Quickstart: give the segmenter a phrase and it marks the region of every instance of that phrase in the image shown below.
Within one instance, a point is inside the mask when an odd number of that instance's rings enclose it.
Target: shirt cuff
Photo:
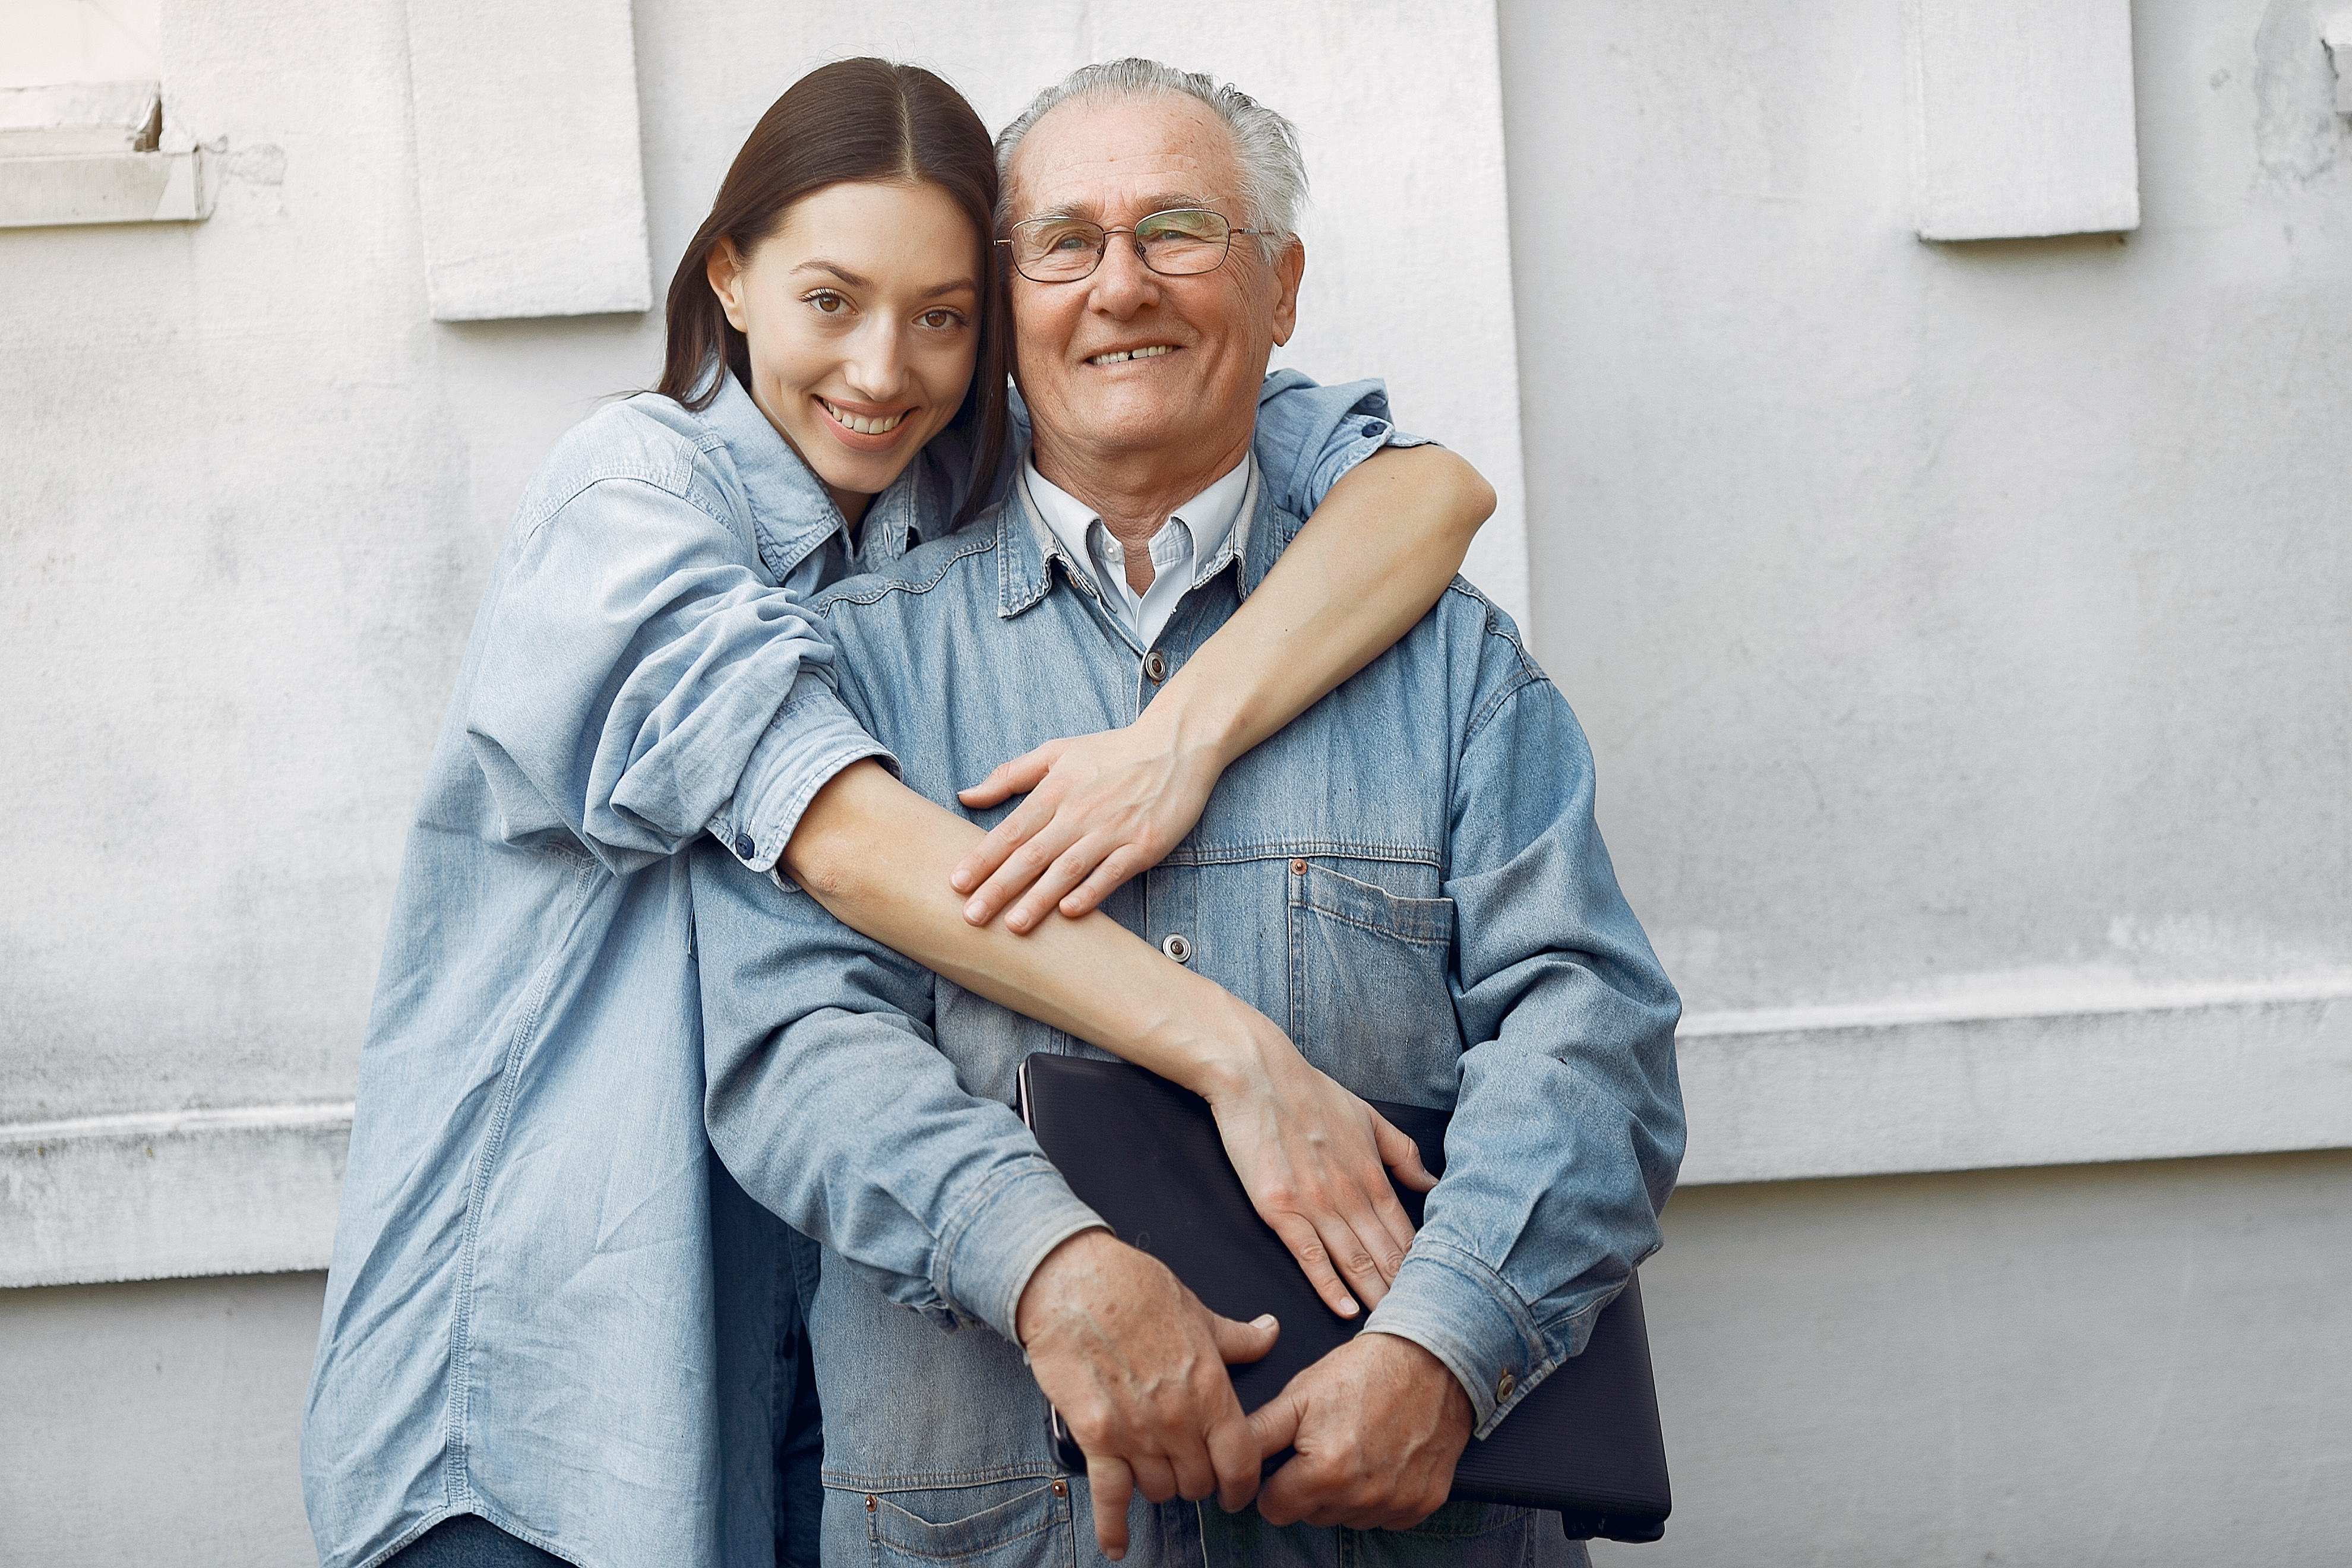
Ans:
[[[816,674],[803,668],[745,766],[733,798],[710,826],[710,833],[750,869],[764,873],[772,870],[814,794],[851,763],[873,756],[898,774],[898,761],[860,726],[833,688]]]
[[[939,1242],[938,1286],[942,1296],[960,1310],[982,1320],[1011,1343],[1018,1344],[1017,1309],[1031,1277],[1050,1253],[1064,1241],[1085,1231],[1109,1227],[1094,1211],[1076,1198],[1060,1174],[1040,1156],[1034,1165],[1015,1169],[971,1203]]]
[[[1614,1291],[1577,1314],[1571,1348],[1556,1353],[1527,1305],[1503,1279],[1475,1256],[1424,1234],[1416,1239],[1390,1290],[1365,1322],[1364,1331],[1388,1332],[1423,1346],[1454,1373],[1474,1406],[1474,1436],[1483,1439],[1509,1410],[1582,1342],[1591,1319]]]

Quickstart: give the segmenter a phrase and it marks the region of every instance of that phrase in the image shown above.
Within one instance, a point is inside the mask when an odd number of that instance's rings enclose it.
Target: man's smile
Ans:
[[[1092,365],[1104,366],[1137,360],[1163,356],[1175,352],[1175,345],[1160,343],[1110,351],[1089,357],[1085,363]]]

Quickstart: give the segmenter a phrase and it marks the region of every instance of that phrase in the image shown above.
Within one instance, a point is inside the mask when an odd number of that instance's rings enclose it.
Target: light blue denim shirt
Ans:
[[[354,1125],[302,1445],[306,1501],[323,1563],[339,1568],[376,1563],[445,1517],[469,1511],[583,1564],[712,1566],[773,1561],[775,1431],[793,1391],[775,1351],[796,1324],[778,1225],[706,1156],[702,1036],[685,846],[703,841],[751,874],[769,871],[814,792],[851,760],[885,753],[821,678],[835,655],[795,590],[898,558],[919,536],[945,534],[965,469],[950,433],[870,507],[853,552],[828,497],[730,376],[702,414],[649,394],[603,409],[564,437],[530,482],[491,574],[415,815],[362,1056]],[[1377,382],[1326,389],[1286,372],[1266,380],[1256,452],[1295,505],[1307,506],[1392,434]]]
[[[1367,1322],[1429,1348],[1468,1391],[1481,1437],[1585,1342],[1594,1318],[1661,1238],[1657,1222],[1685,1142],[1672,1038],[1680,1004],[1622,896],[1592,818],[1592,761],[1578,723],[1506,616],[1460,580],[1403,640],[1226,772],[1196,827],[1162,864],[1113,894],[1105,910],[1155,946],[1181,934],[1199,970],[1285,1026],[1307,1058],[1362,1096],[1453,1110],[1444,1173],[1393,1288]],[[693,855],[713,1145],[748,1193],[823,1246],[803,1275],[825,1414],[825,1562],[924,1561],[968,1554],[994,1565],[1097,1563],[1083,1480],[1055,1492],[1040,1396],[1012,1338],[1021,1289],[1052,1247],[1094,1223],[1007,1107],[1030,1051],[1098,1054],[845,931],[810,899],[708,850]],[[1089,577],[1016,491],[991,518],[818,598],[813,612],[843,655],[833,670],[849,710],[903,760],[908,783],[953,810],[957,784],[1052,736],[1130,723],[1157,691],[1139,645],[1102,606]],[[1580,1561],[1554,1515],[1454,1503],[1410,1533],[1270,1529],[1255,1514],[1137,1500],[1129,1564],[1412,1562],[1509,1564]],[[1298,523],[1258,486],[1236,563],[1187,596],[1156,646],[1179,668],[1259,582]]]

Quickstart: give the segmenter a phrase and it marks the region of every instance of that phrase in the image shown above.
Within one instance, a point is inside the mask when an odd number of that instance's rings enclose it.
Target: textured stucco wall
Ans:
[[[1770,0],[1729,10],[1704,0],[1503,0],[1501,16],[1538,648],[1594,736],[1610,844],[1642,913],[1695,1012],[1827,1004],[2113,1002],[2182,984],[2342,983],[2352,952],[2352,499],[2344,481],[2352,410],[2352,131],[2330,108],[2320,0],[2142,0],[2134,6],[2142,228],[2130,237],[1930,246],[1913,236],[1901,8],[1874,0]]]
[[[1669,1205],[1666,1246],[1643,1280],[1677,1508],[1663,1543],[1595,1548],[1605,1568],[2161,1568],[2193,1563],[2335,1568],[2352,1532],[2352,1154],[2325,1154],[1691,1189]],[[299,1510],[294,1426],[315,1332],[320,1275],[0,1292],[0,1568],[274,1567],[312,1561]]]
[[[163,1110],[347,1100],[404,821],[491,552],[529,474],[563,427],[658,372],[659,315],[439,325],[427,319],[404,11],[397,0],[293,8],[259,0],[163,0],[160,47],[167,114],[225,150],[218,210],[204,224],[15,230],[0,235],[0,422],[9,457],[0,468],[0,688],[17,743],[0,750],[0,788],[25,825],[8,858],[18,896],[1,910],[0,1124]],[[1235,77],[1301,121],[1318,192],[1297,359],[1331,379],[1386,371],[1412,427],[1454,441],[1495,477],[1510,510],[1483,539],[1480,573],[1509,602],[1525,602],[1511,309],[1492,9],[1477,3],[1274,8],[1229,0],[1182,9],[1111,4],[790,6],[642,0],[635,18],[654,272],[661,287],[757,114],[812,63],[861,49],[924,58],[966,87],[993,123],[1063,70],[1097,54],[1152,50]],[[1475,280],[1476,307],[1423,319],[1424,274],[1450,259]],[[1404,238],[1384,190],[1456,221]],[[1422,72],[1444,85],[1390,113]]]

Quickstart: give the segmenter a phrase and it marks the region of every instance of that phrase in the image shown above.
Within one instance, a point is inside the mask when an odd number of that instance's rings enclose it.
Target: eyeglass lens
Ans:
[[[1224,259],[1233,230],[1219,214],[1202,209],[1175,209],[1149,216],[1137,223],[1131,232],[1148,268],[1164,275],[1192,275],[1214,269]],[[1063,216],[1044,216],[1015,224],[1012,232],[1013,259],[1021,273],[1035,281],[1072,281],[1090,275],[1099,263],[1112,231],[1087,220]]]

